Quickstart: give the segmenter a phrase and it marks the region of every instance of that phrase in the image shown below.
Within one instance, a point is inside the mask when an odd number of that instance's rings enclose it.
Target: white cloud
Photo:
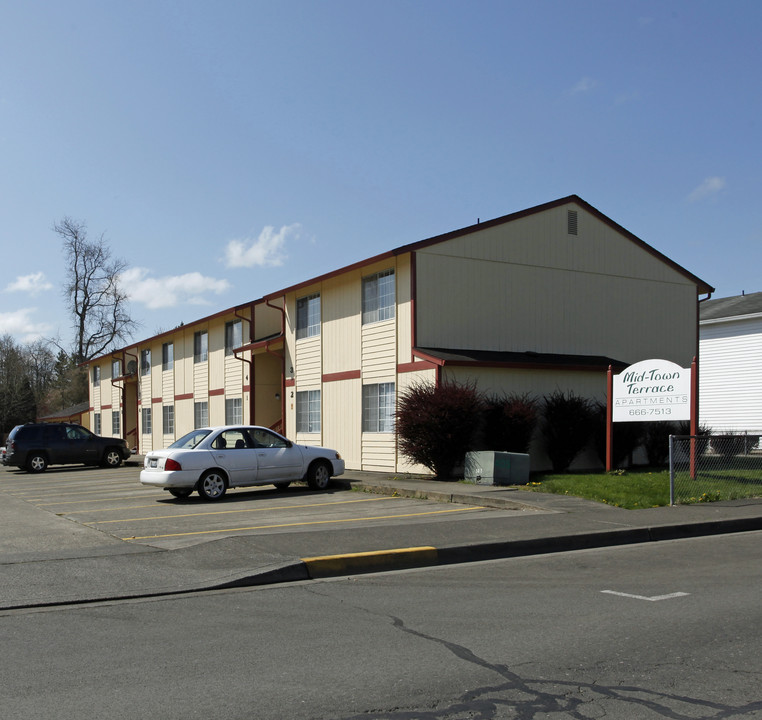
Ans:
[[[8,334],[15,337],[20,338],[25,342],[30,342],[40,338],[51,332],[52,327],[49,323],[39,322],[36,323],[32,321],[32,315],[37,312],[37,308],[23,308],[12,312],[0,313],[0,335]]]
[[[126,270],[120,278],[122,289],[127,292],[132,301],[143,304],[151,310],[163,308],[174,307],[183,304],[205,305],[210,303],[207,297],[210,293],[219,295],[230,289],[230,284],[227,280],[208,277],[196,272],[175,276],[149,277],[150,269],[137,267]]]
[[[699,186],[692,191],[688,197],[688,202],[696,202],[715,195],[724,190],[726,186],[726,181],[724,177],[707,177]]]
[[[43,272],[39,272],[28,275],[20,276],[13,282],[8,285],[5,289],[6,292],[27,292],[33,295],[50,289],[54,286],[47,281]]]
[[[597,81],[589,77],[583,77],[573,86],[569,89],[568,93],[572,95],[588,92],[597,86]]]
[[[266,226],[261,232],[257,238],[234,239],[229,242],[225,250],[225,263],[227,267],[232,268],[263,266],[278,266],[282,264],[286,256],[283,250],[286,240],[298,236],[301,227],[298,223],[286,226],[282,226],[277,232],[273,226]]]

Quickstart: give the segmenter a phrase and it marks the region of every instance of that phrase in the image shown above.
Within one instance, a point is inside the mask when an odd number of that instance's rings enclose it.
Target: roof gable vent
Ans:
[[[567,210],[567,234],[576,236],[578,233],[578,212],[575,210]]]

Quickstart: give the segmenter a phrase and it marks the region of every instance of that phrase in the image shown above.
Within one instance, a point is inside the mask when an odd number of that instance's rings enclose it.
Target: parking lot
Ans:
[[[140,465],[133,461],[116,469],[76,466],[54,467],[41,474],[32,474],[10,467],[0,468],[0,490],[55,515],[124,541],[168,549],[187,546],[229,536],[318,531],[328,529],[449,521],[460,517],[473,519],[481,514],[490,517],[515,513],[480,507],[351,491],[346,483],[352,477],[350,472],[323,492],[314,492],[297,482],[282,492],[271,486],[233,489],[220,502],[205,502],[195,494],[185,500],[176,499],[164,491],[139,485]]]

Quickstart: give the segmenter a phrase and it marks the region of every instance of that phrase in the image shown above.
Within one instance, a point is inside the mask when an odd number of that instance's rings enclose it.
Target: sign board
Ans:
[[[666,360],[654,359],[641,361],[630,366],[613,378],[612,394],[613,398],[612,422],[673,421],[691,420],[691,370]]]

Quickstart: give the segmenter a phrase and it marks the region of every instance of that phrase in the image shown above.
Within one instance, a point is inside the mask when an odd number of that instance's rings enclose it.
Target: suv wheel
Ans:
[[[121,456],[117,450],[113,448],[106,449],[106,451],[102,460],[102,465],[106,467],[115,468],[120,466],[122,460]]]
[[[40,473],[45,471],[48,465],[47,459],[45,455],[37,452],[33,452],[28,457],[26,465],[27,471],[31,473]]]

